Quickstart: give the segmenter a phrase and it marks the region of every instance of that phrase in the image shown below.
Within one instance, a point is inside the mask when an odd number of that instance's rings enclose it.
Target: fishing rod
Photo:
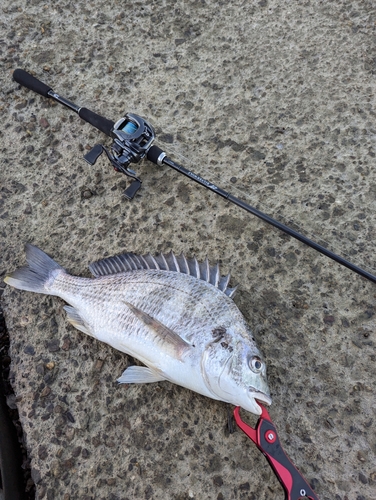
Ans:
[[[90,165],[94,165],[99,156],[104,152],[115,170],[124,174],[133,180],[123,194],[130,201],[141,187],[141,181],[134,170],[128,167],[134,163],[138,163],[146,157],[150,161],[159,166],[167,165],[197,183],[294,238],[372,282],[376,284],[376,276],[366,271],[326,248],[250,205],[169,158],[161,148],[153,144],[155,137],[155,132],[152,126],[143,118],[130,112],[115,122],[107,119],[86,108],[77,105],[56,93],[53,89],[24,70],[16,69],[13,74],[14,80],[21,85],[45,97],[50,98],[76,112],[82,119],[113,139],[112,146],[108,148],[101,144],[96,145],[83,157]]]

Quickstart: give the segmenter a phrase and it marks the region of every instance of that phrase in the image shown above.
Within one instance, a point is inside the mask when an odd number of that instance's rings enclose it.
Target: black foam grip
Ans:
[[[147,159],[156,164],[158,164],[158,159],[161,154],[165,152],[162,149],[155,145],[154,145],[148,150],[147,155]]]
[[[89,123],[102,132],[111,137],[111,133],[114,126],[114,122],[103,117],[97,114],[86,108],[81,108],[78,113],[81,118],[85,121]]]
[[[48,92],[53,89],[47,85],[36,78],[29,73],[24,70],[20,69],[16,69],[13,73],[13,78],[16,82],[25,87],[45,97],[49,97]]]

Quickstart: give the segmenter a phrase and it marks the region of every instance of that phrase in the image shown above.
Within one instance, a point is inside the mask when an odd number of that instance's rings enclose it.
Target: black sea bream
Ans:
[[[59,296],[70,305],[65,307],[69,321],[79,330],[107,344],[140,360],[146,367],[134,366],[128,367],[117,381],[121,383],[145,383],[167,380],[209,397],[239,406],[258,415],[262,413],[257,401],[272,404],[266,378],[266,367],[249,327],[232,299],[235,289],[228,288],[229,276],[221,277],[218,264],[211,267],[207,261],[199,264],[196,259],[186,259],[184,255],[176,256],[172,253],[153,257],[149,255],[139,256],[129,253],[101,260],[89,265],[94,278],[82,278],[70,275],[58,264],[35,246],[26,245],[27,266],[17,270],[5,278],[5,282],[14,287],[34,292]]]

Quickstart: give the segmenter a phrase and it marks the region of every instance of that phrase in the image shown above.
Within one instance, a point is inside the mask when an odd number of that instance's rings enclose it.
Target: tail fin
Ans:
[[[45,285],[52,276],[52,272],[56,270],[65,270],[45,253],[37,247],[29,244],[27,244],[25,248],[26,252],[26,258],[28,266],[19,268],[4,279],[4,282],[18,289],[41,293],[50,294],[50,292],[45,289]]]

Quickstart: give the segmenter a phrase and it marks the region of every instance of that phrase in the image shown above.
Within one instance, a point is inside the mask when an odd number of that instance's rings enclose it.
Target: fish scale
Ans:
[[[28,266],[15,271],[5,279],[8,284],[20,289],[59,296],[69,304],[65,308],[68,319],[75,328],[139,360],[147,366],[129,366],[117,381],[121,383],[148,383],[167,380],[209,397],[231,403],[257,414],[262,412],[257,400],[270,404],[271,400],[266,378],[266,367],[249,327],[232,299],[236,289],[228,288],[229,276],[221,276],[218,264],[211,267],[207,259],[203,262],[170,253],[156,256],[146,255],[125,254],[100,260],[89,266],[95,278],[82,278],[70,275],[58,264],[46,254],[36,247],[27,244],[26,251]]]

